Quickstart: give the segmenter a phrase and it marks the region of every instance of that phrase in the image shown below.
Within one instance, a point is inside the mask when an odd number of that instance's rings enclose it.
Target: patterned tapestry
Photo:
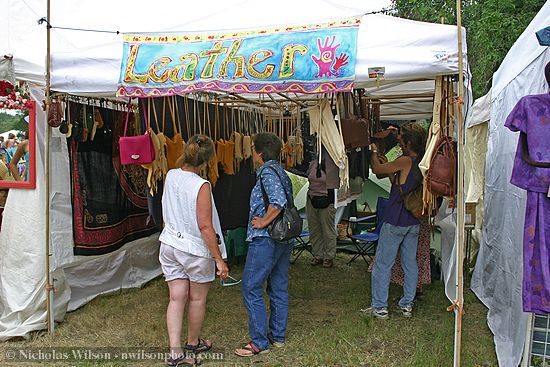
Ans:
[[[158,227],[147,221],[148,215],[146,191],[146,179],[147,171],[136,165],[121,166],[119,161],[118,140],[124,125],[126,112],[96,108],[105,124],[86,139],[74,136],[69,140],[72,188],[73,220],[75,255],[99,255],[114,251],[126,243],[136,239],[148,236],[158,231]],[[134,128],[135,123],[129,123],[129,130]],[[136,134],[132,130],[129,134]],[[134,121],[132,114],[131,122]]]
[[[180,94],[203,90],[215,90],[240,93],[275,93],[279,92],[318,93],[352,90],[355,74],[357,33],[360,22],[359,17],[334,22],[229,33],[213,34],[165,34],[159,35],[125,34],[121,70],[117,96],[147,97]]]

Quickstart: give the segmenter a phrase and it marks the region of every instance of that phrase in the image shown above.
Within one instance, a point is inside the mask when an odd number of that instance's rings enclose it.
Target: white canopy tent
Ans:
[[[389,5],[389,1],[332,0],[300,1],[281,0],[268,9],[253,0],[216,0],[203,7],[201,3],[169,1],[159,5],[159,16],[146,17],[151,10],[151,3],[143,1],[110,1],[78,2],[66,0],[53,0],[51,11],[51,85],[53,90],[79,95],[112,97],[116,91],[122,52],[122,34],[115,32],[202,32],[240,28],[262,28],[275,25],[300,24],[352,17],[378,10]],[[129,287],[139,286],[161,274],[157,260],[158,235],[132,242],[110,254],[93,257],[74,257],[73,252],[72,214],[67,146],[63,135],[54,130],[51,141],[50,228],[51,270],[56,281],[55,306],[57,320],[62,320],[66,311],[75,309],[98,295]],[[37,114],[37,190],[11,190],[4,213],[4,222],[0,236],[0,340],[21,335],[46,327],[45,228],[45,116],[40,109]],[[381,98],[396,95],[433,94],[435,76],[458,73],[457,31],[455,26],[421,23],[378,14],[371,14],[363,17],[359,32],[356,74],[356,85]],[[31,83],[33,98],[37,101],[44,99],[46,40],[45,24],[38,25],[36,21],[46,15],[46,0],[1,0],[0,24],[6,24],[0,37],[0,53],[13,56],[15,78]],[[382,113],[399,119],[431,117],[433,107],[431,102],[404,103],[383,105]],[[379,80],[368,79],[369,67],[385,67],[385,77]],[[62,29],[56,27],[77,28],[81,31]]]
[[[488,143],[485,173],[483,234],[480,250],[471,282],[471,288],[488,308],[488,325],[493,333],[499,365],[503,367],[517,367],[520,362],[526,335],[527,323],[527,314],[522,311],[523,247],[523,228],[526,199],[526,191],[510,184],[510,179],[519,135],[504,127],[505,119],[520,98],[526,95],[542,93],[548,90],[544,76],[544,66],[550,59],[550,49],[539,45],[534,33],[550,24],[550,2],[547,2],[511,48],[494,76],[492,85]],[[475,123],[475,116],[470,124]]]

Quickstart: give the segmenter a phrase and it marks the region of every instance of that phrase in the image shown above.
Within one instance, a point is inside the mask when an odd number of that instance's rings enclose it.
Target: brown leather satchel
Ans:
[[[418,165],[415,159],[408,175],[414,175],[418,176],[419,184],[412,190],[405,194],[402,189],[402,185],[400,183],[400,172],[399,170],[395,176],[394,184],[396,184],[398,188],[401,200],[405,209],[411,213],[416,219],[421,219],[427,216],[424,212],[423,191],[422,176],[418,168]]]
[[[366,119],[357,117],[357,116],[349,111],[350,97],[355,110],[355,106],[354,99],[351,93],[343,93],[344,99],[344,116],[341,122],[343,139],[346,148],[357,148],[369,146],[370,143],[368,123]]]
[[[61,97],[60,97],[56,100],[57,99],[52,99],[50,103],[50,106],[48,112],[48,120],[47,118],[48,125],[55,128],[60,126],[63,118],[63,111]]]
[[[427,188],[433,195],[440,196],[453,197],[456,193],[456,170],[457,166],[456,153],[456,145],[450,136],[442,136],[439,141],[430,163],[430,167],[427,172]]]

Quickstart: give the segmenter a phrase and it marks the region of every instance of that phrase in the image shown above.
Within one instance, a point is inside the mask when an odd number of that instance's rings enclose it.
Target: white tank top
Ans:
[[[171,169],[166,176],[162,201],[162,208],[164,224],[165,226],[159,238],[162,243],[173,247],[181,251],[202,257],[211,258],[212,256],[206,244],[203,239],[198,225],[197,216],[197,200],[199,191],[203,184],[210,183],[197,174],[179,169]],[[215,232],[219,235],[220,242],[219,247],[222,258],[227,258],[222,230],[214,201],[212,196],[212,221]]]

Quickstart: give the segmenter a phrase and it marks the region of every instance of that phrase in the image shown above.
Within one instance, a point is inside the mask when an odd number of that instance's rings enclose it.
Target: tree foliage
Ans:
[[[462,12],[462,25],[466,30],[468,54],[468,60],[472,74],[472,87],[475,98],[483,95],[488,92],[492,84],[492,75],[497,70],[508,51],[544,4],[545,0],[470,0],[461,2]],[[452,0],[392,0],[393,5],[397,16],[410,19],[429,22],[443,22],[447,24],[456,24],[456,2]]]
[[[1,133],[13,130],[25,131],[28,129],[28,125],[25,121],[24,118],[26,114],[24,113],[10,114],[0,111],[0,133]]]

